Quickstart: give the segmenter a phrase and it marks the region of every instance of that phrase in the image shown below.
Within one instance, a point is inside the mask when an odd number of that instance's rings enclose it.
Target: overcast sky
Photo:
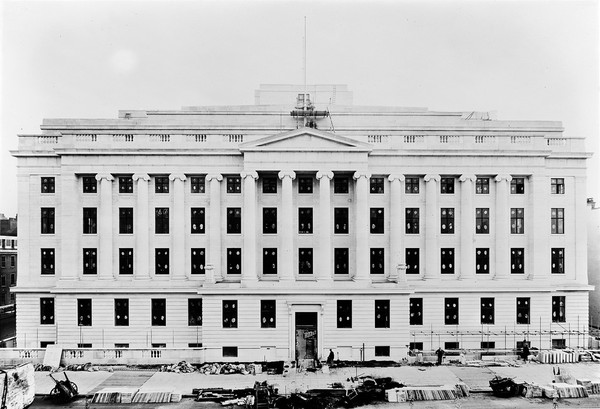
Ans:
[[[116,118],[118,109],[177,109],[182,106],[213,104],[252,104],[259,83],[302,83],[302,43],[304,15],[308,22],[308,83],[346,83],[354,93],[354,104],[427,107],[431,110],[466,111],[497,111],[498,119],[562,120],[566,135],[588,137],[588,150],[598,152],[599,128],[598,1],[449,1],[198,1],[65,2],[0,1],[2,17],[2,51],[0,213],[16,214],[16,160],[6,152],[17,148],[17,133],[37,133],[43,118],[90,117]],[[598,156],[590,164],[588,195],[600,199]]]

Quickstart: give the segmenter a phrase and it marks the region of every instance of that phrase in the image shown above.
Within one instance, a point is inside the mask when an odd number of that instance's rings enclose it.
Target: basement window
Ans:
[[[390,355],[390,346],[375,346],[375,356],[378,357],[389,357]]]
[[[238,357],[238,347],[232,346],[226,346],[222,347],[222,355],[224,358],[227,357]]]

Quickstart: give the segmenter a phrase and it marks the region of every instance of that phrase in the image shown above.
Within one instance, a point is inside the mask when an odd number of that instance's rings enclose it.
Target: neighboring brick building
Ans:
[[[0,306],[14,304],[14,294],[11,295],[10,288],[16,286],[17,280],[17,237],[0,235]]]

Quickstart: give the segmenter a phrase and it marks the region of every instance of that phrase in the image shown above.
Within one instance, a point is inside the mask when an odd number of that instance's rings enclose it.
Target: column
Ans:
[[[293,235],[294,230],[293,225],[294,216],[292,182],[296,176],[295,172],[291,171],[280,171],[278,176],[282,181],[282,196],[281,217],[279,217],[281,229],[280,238],[281,236],[281,251],[279,255],[280,267],[281,267],[279,275],[281,280],[291,280],[294,278]]]
[[[148,186],[150,179],[149,175],[144,173],[136,173],[131,177],[136,183],[137,200],[134,212],[135,222],[134,228],[135,238],[134,261],[134,271],[136,279],[150,279],[149,260],[149,215]]]
[[[356,265],[355,281],[370,280],[370,258],[369,235],[370,235],[369,222],[368,193],[368,182],[371,175],[363,171],[358,171],[352,176],[356,181],[355,191],[356,203],[355,211]]]
[[[397,175],[393,174],[388,177],[390,185],[390,258],[389,279],[396,282],[405,280],[406,267],[405,258],[404,231],[404,222],[405,216],[402,201],[402,190],[405,179],[404,175]]]
[[[185,237],[187,232],[185,230],[185,215],[186,215],[184,203],[184,182],[187,177],[183,174],[171,174],[168,179],[173,181],[174,189],[172,216],[173,222],[173,228],[171,232],[171,246],[172,256],[171,261],[172,271],[171,275],[172,279],[182,279],[186,278],[186,274]]]
[[[69,280],[76,279],[79,275],[81,267],[80,257],[82,253],[82,249],[79,241],[82,233],[81,221],[82,215],[82,207],[80,202],[81,196],[81,188],[78,187],[76,174],[63,173],[60,178],[56,177],[57,185],[57,189],[56,194],[60,193],[61,201],[61,206],[55,209],[55,224],[57,228],[56,232],[60,233],[61,250],[60,255],[61,265],[59,269],[56,265],[56,271],[60,273],[60,280]],[[97,227],[103,226],[104,221],[98,214]],[[55,262],[59,260],[57,251],[55,249]],[[21,223],[22,218],[19,218],[19,226]]]
[[[221,198],[220,183],[223,179],[222,174],[210,174],[206,176],[206,181],[210,183],[209,226],[209,248],[207,264],[212,266],[214,281],[220,281],[222,277],[222,271],[221,236]]]
[[[439,224],[439,218],[440,216],[438,206],[438,184],[441,176],[434,174],[424,176],[426,184],[425,222],[425,270],[423,276],[424,279],[430,279],[436,277],[440,267],[439,265],[440,249],[438,244]]]
[[[464,174],[458,179],[462,184],[460,201],[461,205],[460,220],[460,268],[458,278],[467,279],[474,277],[475,271],[475,250],[474,243],[475,231],[474,222],[475,216],[473,190],[473,184],[477,179],[475,175]]]
[[[242,172],[241,176],[244,182],[243,195],[243,205],[244,203],[242,218],[243,245],[242,256],[242,282],[252,282],[257,280],[257,263],[256,258],[257,252],[256,241],[256,223],[257,215],[256,181],[258,178],[258,173],[255,171],[249,171],[247,172]]]
[[[101,279],[111,279],[114,277],[113,272],[113,247],[112,249],[113,237],[112,200],[112,182],[114,178],[110,173],[96,174],[96,180],[100,182],[100,207],[98,217],[99,248],[98,251],[98,277]]]
[[[551,253],[549,240],[550,224],[550,179],[544,176],[532,175],[529,179],[528,187],[529,193],[528,205],[525,211],[525,233],[528,239],[528,248],[525,252],[525,274],[528,279],[533,279],[534,275],[540,278],[550,278],[551,272]]]
[[[509,192],[509,184],[512,179],[511,175],[497,175],[495,179],[496,183],[496,206],[495,217],[496,221],[495,225],[496,237],[495,261],[496,259],[494,278],[508,278],[510,274],[510,261],[509,238],[510,226]]]
[[[332,238],[332,222],[331,214],[332,210],[331,205],[331,181],[333,178],[333,172],[329,171],[319,171],[316,175],[317,180],[319,180],[319,219],[317,248],[315,253],[317,262],[318,280],[333,280]]]

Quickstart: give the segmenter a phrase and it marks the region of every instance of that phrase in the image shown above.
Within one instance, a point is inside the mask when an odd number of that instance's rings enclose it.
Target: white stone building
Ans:
[[[353,106],[351,92],[343,85],[307,87],[314,106],[302,100],[302,86],[261,86],[254,106],[188,107],[178,111],[120,111],[118,119],[45,119],[38,135],[20,135],[18,152],[19,246],[17,298],[17,340],[19,347],[37,347],[56,342],[66,347],[131,348],[203,348],[206,361],[284,359],[326,357],[331,347],[340,359],[401,359],[410,345],[418,349],[455,348],[512,348],[525,337],[541,348],[584,345],[588,322],[587,248],[584,139],[564,137],[561,122],[496,120],[481,112],[434,112],[419,108]]]

